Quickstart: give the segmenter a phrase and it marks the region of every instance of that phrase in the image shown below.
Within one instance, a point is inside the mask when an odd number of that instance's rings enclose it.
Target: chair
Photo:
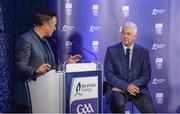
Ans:
[[[103,81],[103,109],[104,113],[111,113],[111,111],[109,106],[108,101],[105,101],[108,99],[105,99],[105,95],[109,94],[107,92],[108,88],[108,84],[107,81]],[[129,100],[126,104],[125,109],[125,113],[129,114],[132,113],[140,113],[136,107],[137,106],[133,105],[134,104],[130,101]]]

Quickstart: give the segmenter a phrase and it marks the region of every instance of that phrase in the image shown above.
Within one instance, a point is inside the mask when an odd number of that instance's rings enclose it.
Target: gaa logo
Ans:
[[[162,69],[163,67],[163,58],[156,58],[155,61],[156,69]]]
[[[93,113],[94,111],[90,103],[86,104],[79,104],[77,107],[77,113],[80,114]]]
[[[66,9],[66,15],[72,15],[72,3],[66,3],[65,7]]]
[[[161,35],[163,32],[163,23],[156,23],[155,26],[155,30],[156,34]]]
[[[130,10],[129,6],[124,6],[123,5],[122,10],[123,17],[128,17],[129,15],[129,8]]]
[[[93,16],[98,16],[99,14],[99,5],[95,4],[93,5],[92,6],[92,10]]]
[[[163,104],[164,93],[156,93],[155,99],[157,104]]]

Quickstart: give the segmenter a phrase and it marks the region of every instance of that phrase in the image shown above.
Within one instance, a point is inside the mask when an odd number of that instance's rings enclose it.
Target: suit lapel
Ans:
[[[132,70],[135,66],[135,64],[139,55],[139,51],[137,45],[134,45],[133,53],[132,58],[131,64],[131,68]]]
[[[127,69],[125,68],[127,68],[125,55],[124,50],[122,43],[120,43],[118,50],[118,56],[116,56],[120,59],[118,59],[120,63],[119,62],[120,67],[122,70],[121,71],[125,72],[122,74],[127,74]]]
[[[32,34],[33,38],[35,41],[35,42],[43,54],[45,59],[45,53],[46,53],[40,41],[34,31],[32,29]]]
[[[126,66],[126,61],[123,45],[122,47],[122,42],[119,49],[121,50],[119,50],[121,59],[121,63],[123,63],[123,66],[122,67]]]

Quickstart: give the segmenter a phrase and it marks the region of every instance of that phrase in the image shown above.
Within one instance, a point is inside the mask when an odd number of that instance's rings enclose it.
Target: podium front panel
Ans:
[[[28,81],[28,85],[29,87],[31,100],[32,110],[33,113],[59,113],[59,74],[57,74],[55,70],[51,70],[45,74],[40,76],[34,81],[32,80]]]
[[[66,89],[65,87],[66,93],[66,113],[100,113],[102,109],[102,84],[101,71],[86,71],[82,72],[69,72],[65,74],[65,81]]]

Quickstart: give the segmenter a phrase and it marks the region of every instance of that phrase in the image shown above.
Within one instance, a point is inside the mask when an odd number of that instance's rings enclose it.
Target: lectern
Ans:
[[[75,64],[67,64],[63,71],[58,71],[52,70],[40,76],[35,80],[29,80],[28,83],[30,95],[30,99],[32,107],[32,112],[35,113],[101,113],[102,111],[102,83],[101,70],[97,69],[97,67],[95,63],[77,63]]]

